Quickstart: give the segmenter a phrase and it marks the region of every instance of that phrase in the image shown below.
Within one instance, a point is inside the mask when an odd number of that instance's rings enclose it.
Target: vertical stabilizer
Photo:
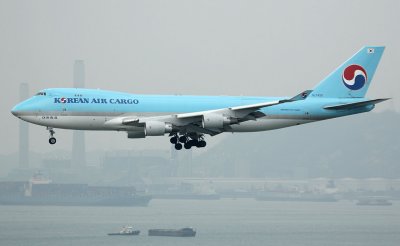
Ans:
[[[318,84],[314,89],[312,93],[313,97],[338,98],[360,98],[364,97],[369,87],[384,50],[385,46],[366,46],[359,51],[335,70]]]

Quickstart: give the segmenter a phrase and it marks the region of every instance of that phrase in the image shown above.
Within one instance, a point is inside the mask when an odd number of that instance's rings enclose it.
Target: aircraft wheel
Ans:
[[[175,145],[175,149],[177,150],[181,150],[182,148],[182,144],[178,143],[176,144]]]
[[[206,142],[204,140],[200,140],[202,141],[199,141],[197,147],[201,148],[206,147]]]
[[[184,135],[179,137],[179,142],[184,143],[186,143],[187,139],[188,138]]]
[[[196,146],[197,148],[199,141],[195,139],[194,139],[189,141],[192,146]]]
[[[189,141],[185,143],[184,146],[185,149],[190,149],[192,146],[191,141]]]
[[[171,137],[170,140],[171,144],[177,144],[178,140],[179,139],[175,136],[173,137]]]
[[[52,145],[56,143],[56,138],[52,137],[50,138],[49,139],[49,143]]]

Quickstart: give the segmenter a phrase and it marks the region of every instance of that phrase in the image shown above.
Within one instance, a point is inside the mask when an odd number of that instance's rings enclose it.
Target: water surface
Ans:
[[[314,202],[262,202],[251,199],[223,199],[214,201],[166,200],[151,200],[149,207],[74,207],[52,206],[0,206],[0,245],[15,246],[24,246],[49,245],[53,246],[70,245],[175,245],[216,245],[220,246],[245,245],[319,245],[364,245],[400,245],[400,203],[392,206],[357,206],[351,202],[318,203]],[[193,227],[198,231],[195,238],[151,237],[147,236],[147,230],[153,228],[180,228],[189,226]],[[132,225],[141,230],[140,236],[116,237],[109,237],[106,233],[118,231],[122,225]]]

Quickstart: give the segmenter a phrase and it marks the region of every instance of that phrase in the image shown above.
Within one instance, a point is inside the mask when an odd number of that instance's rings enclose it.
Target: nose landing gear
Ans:
[[[49,144],[54,145],[56,142],[56,138],[54,137],[55,131],[54,132],[53,128],[49,127],[47,127],[47,131],[48,130],[50,134],[49,139]]]

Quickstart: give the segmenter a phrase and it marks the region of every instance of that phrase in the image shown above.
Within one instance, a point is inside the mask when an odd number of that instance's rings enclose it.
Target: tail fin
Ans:
[[[359,98],[364,97],[371,82],[384,50],[385,46],[366,46],[359,51],[335,70],[318,84],[312,91],[312,95],[320,97],[333,98]]]

